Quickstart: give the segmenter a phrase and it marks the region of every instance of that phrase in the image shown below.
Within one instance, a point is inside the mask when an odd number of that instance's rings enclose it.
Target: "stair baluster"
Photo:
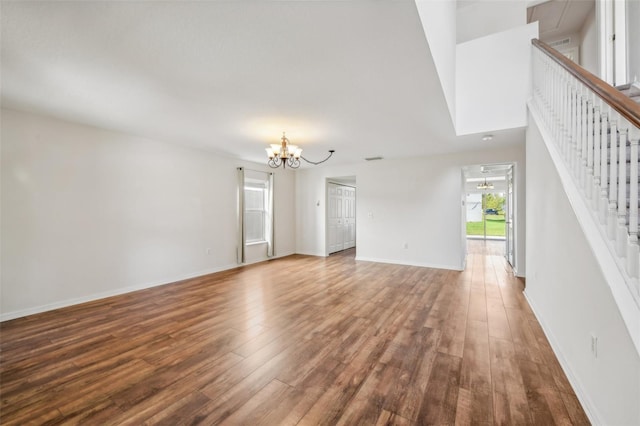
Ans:
[[[582,192],[584,204],[577,203],[576,208],[582,211],[584,205],[592,208],[593,225],[598,225],[609,250],[623,275],[626,286],[630,289],[636,304],[640,307],[640,190],[640,106],[602,80],[582,68],[555,50],[539,40],[533,40],[533,98],[529,105],[538,124],[547,131],[543,132],[546,145],[555,144],[557,150],[549,149],[557,167],[566,167],[563,171],[563,183],[569,175],[573,176],[573,182],[568,184],[572,193]],[[625,316],[625,321],[630,321],[631,316]],[[604,259],[602,265],[608,265]]]
[[[610,157],[610,168],[609,201],[609,206],[607,220],[607,233],[610,239],[615,240],[616,236],[617,214],[617,158],[617,122],[614,115],[612,115],[610,122],[609,144],[608,142]],[[612,113],[611,108],[609,110],[610,116]]]
[[[626,252],[627,232],[626,228],[627,200],[627,176],[626,172],[627,160],[627,131],[624,125],[624,119],[620,119],[620,128],[618,132],[619,137],[618,176],[619,185],[618,186],[617,211],[617,222],[616,245],[616,250],[619,256],[626,256]]]
[[[593,211],[598,211],[601,180],[601,169],[600,165],[601,159],[601,132],[600,128],[601,122],[600,104],[597,98],[594,98],[593,117],[593,143],[594,147],[593,160],[593,178],[591,203]]]
[[[609,125],[609,118],[606,107],[600,101],[601,107],[601,132],[600,136],[601,144],[601,179],[600,196],[599,209],[598,211],[601,224],[606,226],[608,206],[608,198],[609,188],[611,180],[608,174],[607,164],[609,148],[608,150],[607,140]]]
[[[574,116],[575,114],[575,143],[576,155],[575,155],[573,172],[579,184],[581,183],[580,174],[580,166],[582,162],[582,131],[581,126],[582,122],[581,118],[582,110],[581,87],[578,82],[576,85],[575,104]]]
[[[581,152],[581,160],[579,166],[579,177],[580,186],[582,191],[586,192],[586,185],[587,163],[588,154],[587,133],[587,109],[588,107],[587,102],[588,96],[586,87],[581,84],[580,109],[580,130]]]
[[[571,163],[569,163],[570,169],[574,176],[577,176],[576,169],[576,164],[578,157],[578,94],[577,85],[573,84],[571,86]]]
[[[638,148],[640,136],[640,131],[636,130],[636,132],[632,126],[629,135],[630,151],[630,168],[629,172],[630,176],[629,218],[629,239],[627,247],[627,271],[632,278],[639,278],[640,248],[638,244],[638,186],[639,188],[638,179]]]
[[[570,81],[566,72],[563,71],[563,97],[562,124],[561,122],[562,129],[561,152],[565,161],[569,160],[570,150],[570,100],[571,96]]]
[[[593,137],[594,127],[594,120],[592,94],[588,93],[586,102],[585,102],[587,114],[586,115],[586,138],[587,150],[586,173],[585,185],[584,186],[586,198],[590,200],[593,194],[594,156],[594,141]]]

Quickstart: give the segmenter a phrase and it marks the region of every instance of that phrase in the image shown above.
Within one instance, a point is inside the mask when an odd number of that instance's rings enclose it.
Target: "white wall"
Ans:
[[[621,425],[640,425],[640,359],[603,274],[578,223],[535,122],[531,117],[526,140],[527,174],[526,179],[527,239],[526,244],[527,280],[525,293],[581,401],[589,413],[594,424]],[[592,333],[598,336],[598,358],[592,356],[590,346]]]
[[[527,3],[523,1],[486,0],[484,1],[470,2],[466,5],[457,9],[457,43],[463,43],[474,39],[521,26],[526,24],[527,17],[526,14]]]
[[[262,169],[266,166],[218,157],[205,151],[162,143],[31,114],[2,109],[2,202],[1,319],[5,319],[189,277],[236,266],[236,166]],[[295,230],[290,226],[294,218],[294,173],[277,171],[275,176],[276,256],[292,253],[295,248]]]
[[[358,188],[356,204],[357,235],[356,250],[359,259],[454,269],[461,269],[463,261],[463,209],[461,205],[463,186],[460,168],[471,165],[510,162],[516,162],[517,205],[518,209],[517,240],[519,244],[517,255],[518,275],[524,275],[524,144],[518,144],[508,148],[401,160],[387,160],[343,166],[327,167],[299,170],[296,179],[296,199],[297,253],[326,255],[325,226],[325,178],[333,176],[356,175]]]
[[[461,135],[479,133],[526,126],[527,115],[526,102],[530,95],[531,89],[530,75],[531,39],[538,36],[538,24],[536,22],[527,25],[470,41],[457,45],[456,92],[456,134]]]
[[[452,121],[455,125],[456,113],[456,84],[455,80],[456,60],[456,2],[449,0],[415,0],[418,12],[429,47],[447,103]]]
[[[595,6],[587,17],[580,32],[580,65],[592,73],[598,75],[600,68],[598,54],[598,45],[597,28],[595,14]]]

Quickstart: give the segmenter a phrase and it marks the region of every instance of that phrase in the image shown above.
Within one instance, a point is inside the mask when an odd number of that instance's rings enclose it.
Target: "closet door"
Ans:
[[[329,254],[349,248],[355,247],[355,235],[356,231],[355,214],[355,188],[331,183],[328,183],[328,211],[327,216],[328,242]]]
[[[345,249],[355,247],[356,241],[355,199],[355,195],[356,191],[355,188],[345,187],[344,192],[344,203],[345,207],[344,211],[345,233],[345,242],[344,247]]]
[[[337,218],[336,239],[336,251],[343,250],[345,247],[345,231],[346,227],[344,214],[345,212],[345,196],[344,198],[345,187],[337,185],[336,208]]]
[[[328,229],[328,242],[329,248],[328,252],[332,253],[343,249],[338,247],[338,227],[339,223],[338,212],[338,186],[334,184],[328,184],[328,215],[327,219]]]

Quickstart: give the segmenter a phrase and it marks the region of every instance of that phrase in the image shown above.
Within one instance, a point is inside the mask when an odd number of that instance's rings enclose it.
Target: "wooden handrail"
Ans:
[[[637,128],[640,128],[640,105],[623,94],[612,86],[601,79],[575,63],[545,43],[537,39],[532,39],[532,44],[541,50],[558,64],[595,93],[610,106]]]

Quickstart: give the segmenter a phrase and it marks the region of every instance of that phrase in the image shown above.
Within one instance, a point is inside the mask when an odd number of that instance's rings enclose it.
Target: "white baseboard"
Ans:
[[[445,265],[428,263],[394,260],[377,258],[373,258],[358,256],[356,256],[355,260],[360,261],[364,261],[380,263],[393,264],[411,266],[423,267],[439,269],[453,270],[460,271],[462,270],[459,265],[454,266],[450,265]]]
[[[289,256],[296,254],[295,252],[287,252],[289,253],[275,255],[271,257],[266,257],[236,265],[235,267],[239,267],[252,265],[260,263],[267,261],[281,258]]]
[[[305,252],[299,251],[294,254],[297,254],[311,256],[322,257],[326,257],[328,256],[324,253],[314,252]]]
[[[132,292],[149,288],[168,284],[188,279],[236,268],[241,265],[232,264],[185,274],[167,278],[161,280],[138,284],[131,286],[124,287],[71,299],[64,300],[20,310],[0,314],[0,322],[6,321],[26,316],[62,308],[70,306],[93,301]]]
[[[514,275],[519,278],[526,278],[525,274],[521,273],[516,269],[518,268],[513,268]]]
[[[525,289],[523,293],[528,303],[550,344],[553,351],[584,410],[592,425],[600,425],[604,424],[601,420],[602,418],[593,402],[585,391],[580,380],[573,372],[570,364],[567,360],[562,351],[555,336],[547,326],[543,318],[538,313],[531,299],[529,298]]]
[[[80,297],[56,302],[20,310],[0,314],[0,322],[6,321],[18,318],[75,305],[141,290],[154,287],[173,283],[184,280],[198,277],[239,267],[288,256],[295,254],[294,252],[289,252],[275,256],[255,261],[250,263],[241,264],[234,264],[217,267],[167,278],[162,280],[134,285]]]

